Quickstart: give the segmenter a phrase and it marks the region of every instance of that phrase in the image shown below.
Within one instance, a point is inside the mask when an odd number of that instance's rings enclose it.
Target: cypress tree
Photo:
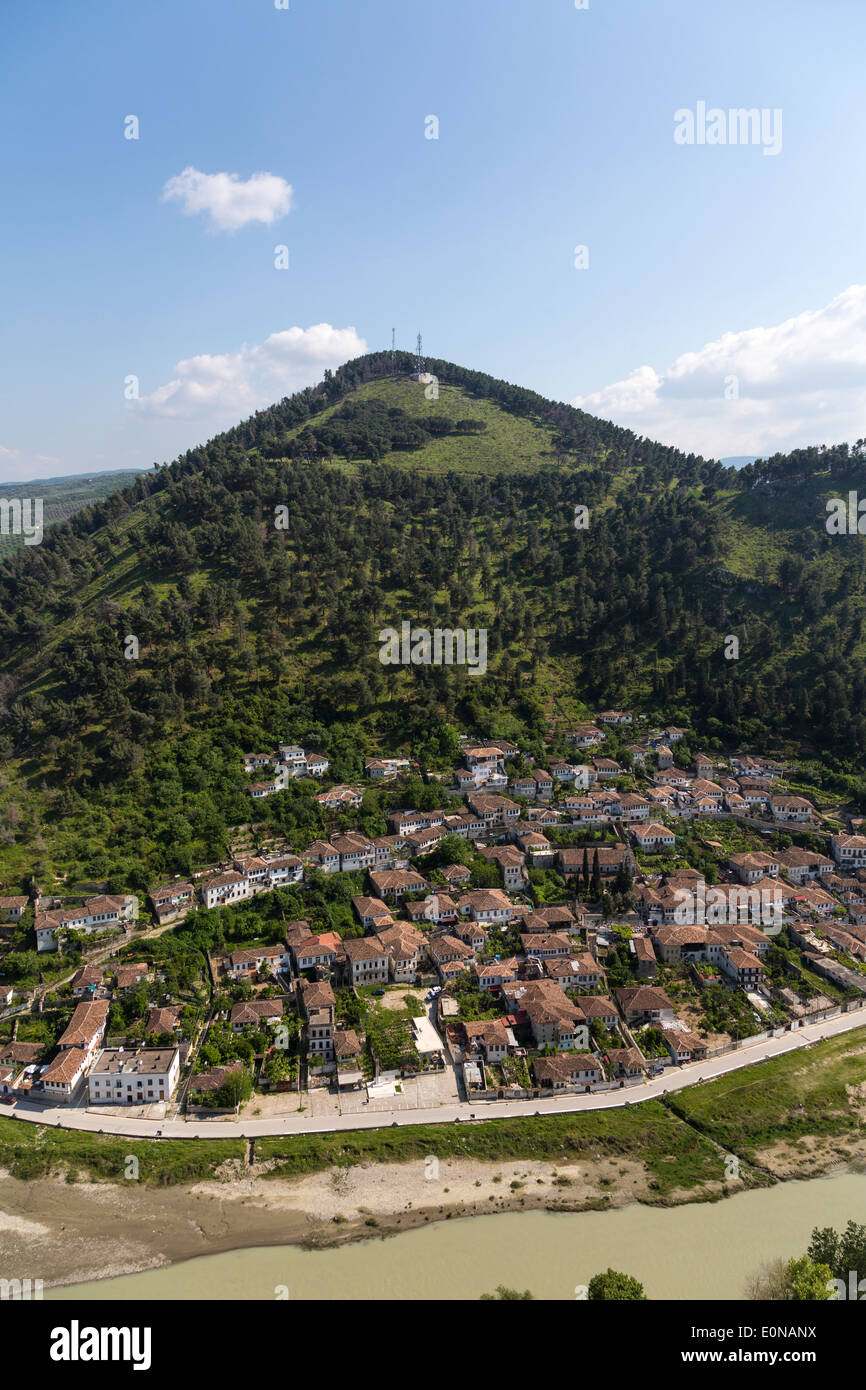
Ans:
[[[591,895],[594,900],[599,900],[602,895],[602,889],[598,850],[594,850],[591,884]]]

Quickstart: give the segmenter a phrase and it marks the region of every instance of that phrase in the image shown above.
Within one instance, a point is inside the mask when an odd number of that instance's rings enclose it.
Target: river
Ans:
[[[766,1260],[803,1253],[814,1225],[841,1227],[850,1219],[866,1224],[866,1173],[843,1172],[832,1176],[741,1193],[722,1201],[667,1208],[632,1205],[615,1211],[580,1213],[509,1213],[444,1221],[385,1239],[358,1242],[322,1251],[306,1251],[296,1246],[245,1249],[199,1258],[147,1272],[48,1291],[45,1298],[176,1300],[183,1299],[246,1300],[264,1299],[411,1300],[476,1299],[500,1284],[531,1290],[537,1299],[574,1300],[575,1288],[609,1265],[640,1278],[650,1298],[742,1299],[746,1277]]]

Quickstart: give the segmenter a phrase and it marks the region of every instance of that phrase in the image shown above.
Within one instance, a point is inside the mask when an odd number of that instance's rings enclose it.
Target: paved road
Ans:
[[[0,1115],[8,1114],[20,1120],[135,1138],[246,1138],[365,1129],[476,1119],[521,1118],[538,1114],[559,1114],[620,1107],[683,1089],[702,1080],[708,1080],[859,1027],[866,1025],[866,1007],[773,1038],[764,1039],[718,1058],[668,1069],[654,1080],[615,1091],[584,1095],[571,1095],[530,1102],[498,1101],[444,1104],[435,1109],[391,1112],[386,1111],[313,1117],[295,1111],[257,1121],[249,1118],[221,1117],[208,1121],[165,1121],[130,1118],[61,1107],[44,1108],[34,1103],[18,1102],[13,1110],[0,1107]]]

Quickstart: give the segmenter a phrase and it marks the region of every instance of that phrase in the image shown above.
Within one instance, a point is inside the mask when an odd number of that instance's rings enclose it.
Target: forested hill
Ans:
[[[772,745],[801,740],[839,772],[861,770],[866,749],[863,538],[827,534],[825,499],[865,486],[864,446],[804,450],[735,470],[646,440],[579,411],[450,363],[428,360],[439,393],[409,378],[410,356],[365,356],[82,512],[0,565],[0,691],[5,778],[0,793],[0,871],[22,868],[32,842],[45,862],[94,875],[136,861],[150,875],[223,853],[227,827],[251,817],[238,753],[292,738],[329,754],[337,778],[357,777],[369,753],[407,747],[435,765],[453,748],[453,727],[534,741],[603,705],[623,704],[697,728],[706,739]],[[458,667],[381,665],[378,631],[407,620],[419,626],[486,628],[490,667],[483,677]],[[587,529],[575,527],[575,506],[589,508]],[[730,635],[739,640],[739,660],[724,657]],[[127,660],[130,635],[138,641],[138,657]]]

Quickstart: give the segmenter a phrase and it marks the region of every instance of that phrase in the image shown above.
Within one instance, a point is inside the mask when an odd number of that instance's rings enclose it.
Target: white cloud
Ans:
[[[683,353],[662,373],[646,365],[598,392],[576,398],[572,404],[659,441],[711,457],[773,453],[811,444],[832,443],[866,437],[866,285],[851,286],[822,309],[806,311],[777,325],[727,333],[696,351]]]
[[[337,328],[323,322],[305,329],[294,327],[270,335],[261,345],[244,345],[234,353],[214,355],[204,353],[177,363],[171,380],[140,400],[128,403],[131,408],[165,418],[206,418],[216,429],[320,380],[326,367],[332,369],[366,352],[367,346],[354,327]]]
[[[282,177],[266,172],[255,173],[245,182],[238,175],[224,172],[208,175],[190,166],[166,182],[162,191],[162,201],[181,201],[185,215],[208,214],[215,230],[232,232],[252,222],[260,222],[269,226],[287,214],[292,208],[293,189]]]

